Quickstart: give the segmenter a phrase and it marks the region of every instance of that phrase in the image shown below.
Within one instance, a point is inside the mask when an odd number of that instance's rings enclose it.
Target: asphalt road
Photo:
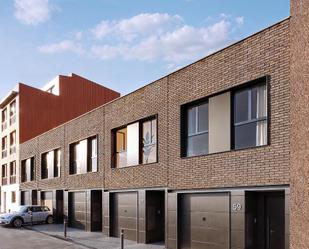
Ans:
[[[0,249],[61,249],[86,249],[86,247],[81,246],[59,239],[55,238],[33,231],[22,228],[23,229],[16,229],[0,226]]]

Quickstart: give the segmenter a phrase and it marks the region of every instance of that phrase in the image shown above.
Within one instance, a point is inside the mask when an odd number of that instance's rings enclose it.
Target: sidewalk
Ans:
[[[72,228],[68,228],[67,233],[67,240],[78,245],[84,246],[90,249],[120,249],[120,239],[118,238],[108,237],[104,236],[101,232],[86,232],[82,230]],[[48,235],[54,237],[61,239],[65,239],[63,235],[63,224],[55,224],[49,225],[43,224],[45,225],[26,226],[25,228]],[[148,245],[142,244],[137,244],[136,242],[125,240],[124,247],[126,249],[165,249],[165,246],[161,244],[146,244]]]

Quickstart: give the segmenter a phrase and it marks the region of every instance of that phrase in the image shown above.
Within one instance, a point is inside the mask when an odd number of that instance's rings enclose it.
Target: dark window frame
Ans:
[[[40,174],[41,180],[44,180],[58,178],[61,176],[61,149],[62,148],[58,147],[51,150],[41,153],[41,159],[40,170],[41,176]],[[53,172],[53,177],[49,178],[48,175],[49,175],[48,170],[48,161],[47,156],[49,152],[54,152],[53,163],[54,163]],[[59,169],[57,171],[58,174],[56,176],[56,156],[58,155],[55,153],[59,151],[60,153]],[[45,170],[43,167],[43,163],[45,160],[46,165],[45,166]],[[43,158],[45,159],[43,162]],[[44,172],[44,177],[43,175]]]
[[[158,144],[159,138],[159,121],[158,114],[154,114],[154,115],[149,116],[129,123],[125,125],[120,126],[111,130],[111,168],[114,169],[120,169],[130,167],[134,167],[142,165],[147,165],[154,164],[159,162],[159,142]],[[116,150],[117,152],[116,135],[117,131],[121,130],[134,123],[139,123],[139,160],[138,158],[139,163],[136,165],[132,165],[128,166],[118,167],[116,161]],[[156,126],[156,160],[155,162],[147,163],[143,163],[143,140],[142,142],[143,134],[143,123],[149,121],[154,120],[155,118],[157,123]]]
[[[271,145],[271,94],[270,96],[271,86],[270,84],[271,80],[271,75],[266,75],[261,77],[260,77],[250,81],[245,82],[236,86],[234,86],[207,96],[192,101],[184,104],[180,105],[180,134],[179,132],[180,140],[180,158],[187,159],[197,157],[201,157],[228,152],[259,148]],[[230,130],[230,142],[231,146],[230,150],[221,152],[211,153],[204,155],[186,156],[187,145],[186,144],[186,134],[188,129],[187,125],[186,110],[189,106],[197,105],[196,104],[207,101],[209,98],[214,97],[221,94],[228,93],[226,92],[231,92],[231,112],[230,117],[231,121]],[[244,88],[256,85],[262,84],[264,83],[266,84],[267,100],[267,141],[266,145],[259,146],[249,147],[238,149],[234,149],[234,143],[233,145],[234,137],[234,107],[233,92]]]
[[[35,160],[35,156],[33,156],[22,160],[21,162],[20,169],[20,179],[22,183],[29,182],[31,182],[35,180],[36,178],[36,173]],[[27,172],[26,163],[30,158],[30,175],[28,178]],[[28,179],[29,177],[29,181]]]

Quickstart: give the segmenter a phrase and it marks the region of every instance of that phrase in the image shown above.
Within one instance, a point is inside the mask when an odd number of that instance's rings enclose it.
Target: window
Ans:
[[[35,172],[34,157],[33,157],[22,161],[21,166],[21,180],[22,182],[26,182],[33,181],[35,178]]]
[[[113,161],[113,166],[119,168],[129,166],[133,166],[141,164],[145,164],[157,162],[157,118],[148,118],[148,119],[139,121],[129,125],[123,128],[117,129],[113,131],[114,146]]]
[[[152,163],[153,163],[157,161],[157,120],[155,119],[151,119],[153,120],[145,121],[143,124],[143,155],[142,153],[143,159],[143,164]]]
[[[2,165],[2,170],[1,172],[2,176],[2,185],[7,185],[8,184],[7,177],[7,164],[3,164],[5,165]]]
[[[16,121],[16,101],[14,100],[10,105],[10,125],[14,124]]]
[[[195,156],[204,155],[208,154],[209,150],[209,131],[208,102],[203,102],[196,105],[189,106],[184,109],[185,113],[185,126],[184,124],[185,129],[183,133],[185,138],[185,145],[184,156]]]
[[[10,184],[15,184],[16,182],[16,161],[14,161],[10,163]]]
[[[87,154],[88,160],[87,171],[90,172],[96,172],[97,170],[97,137],[92,137],[88,139],[88,156]]]
[[[234,149],[238,149],[267,145],[267,93],[266,84],[260,84],[255,86],[239,90],[234,93],[234,139],[233,143],[234,145]]]
[[[94,136],[87,139],[74,143],[70,145],[70,174],[83,174],[89,172],[95,172],[98,170],[97,164],[98,166],[97,157],[97,136]]]
[[[55,149],[57,150],[50,151],[43,154],[42,153],[41,160],[41,179],[49,179],[54,178],[59,176],[60,172],[60,160],[61,154],[60,149]]]
[[[16,202],[16,193],[17,192],[13,191],[11,193],[11,202],[14,203]]]
[[[7,127],[7,108],[5,108],[2,112],[2,131],[4,131]]]
[[[10,154],[12,154],[16,153],[16,131],[15,131],[11,133],[10,136]]]
[[[7,137],[3,137],[2,140],[2,158],[6,158],[7,156]]]

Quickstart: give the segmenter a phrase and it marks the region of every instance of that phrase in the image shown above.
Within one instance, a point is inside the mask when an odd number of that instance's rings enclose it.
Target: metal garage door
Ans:
[[[227,193],[203,194],[183,194],[180,198],[180,205],[179,216],[180,220],[179,233],[179,244],[181,249],[229,249],[229,232],[230,228],[229,223],[229,196]]]
[[[137,192],[132,192],[130,193],[114,193],[111,198],[111,230],[112,236],[116,237],[120,237],[120,230],[124,228],[125,238],[130,240],[137,241]]]
[[[21,191],[21,205],[31,205],[30,198],[30,191]]]
[[[72,192],[70,193],[69,194],[69,224],[72,228],[73,227],[81,229],[85,229],[86,227],[86,192]]]
[[[42,192],[41,193],[41,205],[46,206],[52,211],[53,211],[53,203],[52,201],[53,197],[53,193],[50,191],[46,192],[46,191]]]

